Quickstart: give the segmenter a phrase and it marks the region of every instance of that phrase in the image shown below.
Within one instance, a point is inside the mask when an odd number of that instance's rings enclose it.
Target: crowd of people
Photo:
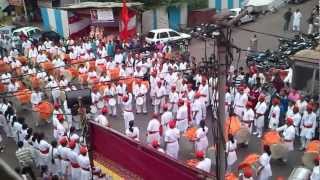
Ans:
[[[107,179],[106,175],[97,167],[91,168],[85,140],[79,133],[83,126],[83,118],[88,118],[105,127],[111,127],[110,116],[123,120],[124,134],[133,140],[140,141],[141,134],[139,129],[146,128],[146,143],[158,151],[166,154],[174,159],[178,159],[180,147],[179,140],[191,128],[195,128],[194,138],[190,139],[195,147],[195,155],[199,161],[195,167],[211,173],[211,160],[205,156],[209,147],[208,136],[209,129],[206,124],[210,117],[211,106],[217,99],[217,78],[207,76],[201,73],[192,62],[192,58],[184,58],[172,48],[170,44],[158,43],[151,47],[144,44],[138,39],[134,39],[129,43],[125,43],[115,38],[107,38],[95,39],[86,37],[58,42],[53,42],[47,39],[43,42],[35,44],[21,35],[22,49],[13,48],[6,54],[1,55],[2,63],[8,67],[1,75],[1,84],[3,88],[4,100],[0,105],[1,109],[0,116],[1,123],[7,137],[13,137],[18,146],[16,155],[19,162],[21,172],[27,173],[34,179],[33,166],[41,167],[41,173],[44,178],[58,179],[64,177],[75,179],[88,180],[92,173],[95,179]],[[228,118],[234,116],[240,119],[242,127],[246,127],[250,134],[261,138],[266,131],[272,130],[281,132],[285,143],[290,151],[295,150],[295,144],[300,144],[302,151],[312,139],[319,139],[319,97],[305,94],[296,90],[292,86],[292,69],[289,69],[286,76],[282,78],[278,70],[262,71],[255,66],[236,69],[232,65],[228,72],[228,81],[226,85],[225,110]],[[29,102],[35,110],[43,101],[47,100],[53,104],[52,116],[45,120],[52,125],[54,139],[50,144],[44,134],[36,129],[29,128],[24,117],[16,112],[21,104],[15,98],[15,94],[25,89],[31,90]],[[65,93],[88,88],[92,89],[89,95],[92,103],[89,108],[85,108],[80,104],[69,108]],[[234,164],[237,160],[237,141],[232,133],[227,134],[226,147],[228,171],[232,171]],[[260,180],[270,179],[272,175],[270,162],[271,154],[269,146],[265,146],[264,151],[259,160],[263,167],[259,175]],[[147,114],[151,112],[152,116],[146,127],[135,126],[135,114]],[[38,126],[42,123],[39,117],[40,111],[32,110],[32,121]],[[243,175],[250,180],[250,172]],[[275,91],[265,90],[268,85]],[[249,145],[250,137],[244,144]],[[300,137],[300,143],[294,140]],[[133,79],[129,84],[126,79]],[[289,157],[283,157],[284,162]]]

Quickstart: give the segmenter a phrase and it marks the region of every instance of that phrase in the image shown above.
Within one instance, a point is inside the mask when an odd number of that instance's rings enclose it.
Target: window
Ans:
[[[147,34],[147,38],[153,39],[155,34],[154,32],[150,32]]]
[[[173,31],[169,31],[170,38],[171,37],[176,37],[181,36],[179,34]]]
[[[166,32],[161,32],[160,35],[160,39],[167,38],[168,38],[168,33]]]

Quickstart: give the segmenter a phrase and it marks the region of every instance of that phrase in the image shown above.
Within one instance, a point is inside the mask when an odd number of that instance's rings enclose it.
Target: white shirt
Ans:
[[[147,132],[159,132],[160,124],[160,123],[157,119],[153,119],[149,121],[147,128]]]
[[[278,128],[277,127],[277,131],[283,131],[283,134],[282,132],[284,140],[294,140],[295,138],[295,127],[293,126],[289,126],[286,124],[282,126]]]
[[[123,55],[120,53],[116,54],[115,53],[114,59],[115,63],[122,64],[123,59]]]
[[[42,99],[42,93],[40,92],[32,92],[31,97],[31,103],[34,105],[36,105],[40,103]]]
[[[204,158],[204,160],[200,161],[196,166],[196,168],[200,169],[209,173],[210,173],[211,169],[211,160],[208,158]]]
[[[161,124],[162,124],[164,128],[166,128],[169,121],[173,119],[173,115],[171,111],[168,111],[164,112],[161,116]]]
[[[319,180],[320,178],[320,166],[318,165],[319,166],[315,166],[313,169],[311,176],[310,175],[310,180]]]
[[[137,127],[132,127],[133,131],[132,133],[129,129],[126,129],[125,134],[129,137],[135,140],[139,141],[139,128]]]
[[[101,114],[99,115],[95,118],[95,121],[102,125],[103,126],[108,126],[108,121],[107,117]]]

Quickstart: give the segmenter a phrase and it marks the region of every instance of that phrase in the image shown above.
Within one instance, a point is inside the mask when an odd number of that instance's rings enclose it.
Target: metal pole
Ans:
[[[25,1],[27,0],[23,0],[23,6],[25,15],[25,19],[27,23],[28,21],[28,17],[26,5]]]

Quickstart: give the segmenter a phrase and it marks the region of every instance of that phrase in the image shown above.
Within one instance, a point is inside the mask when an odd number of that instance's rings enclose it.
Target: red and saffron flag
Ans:
[[[128,24],[129,20],[128,9],[126,5],[126,0],[123,0],[122,3],[123,7],[122,5],[121,16],[121,27],[120,38],[125,41],[129,40],[128,39]]]

